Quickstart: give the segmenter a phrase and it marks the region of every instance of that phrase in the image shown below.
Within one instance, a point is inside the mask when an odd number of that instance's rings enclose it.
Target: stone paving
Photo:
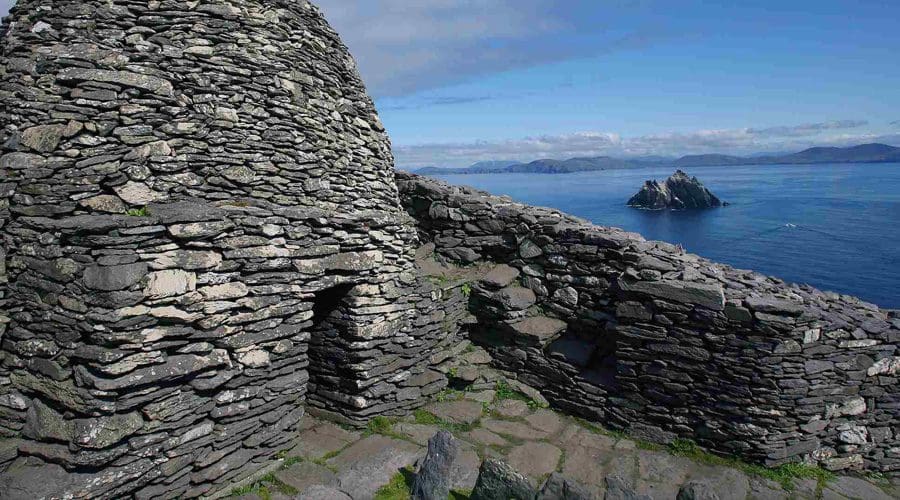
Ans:
[[[482,403],[476,400],[494,396],[493,390],[484,393],[452,393],[399,421],[381,420],[367,431],[349,430],[329,422],[306,417],[297,445],[285,455],[285,467],[264,479],[265,493],[255,492],[239,496],[244,500],[297,498],[373,500],[381,487],[402,471],[409,475],[424,454],[427,440],[442,428],[448,428],[460,441],[460,452],[454,468],[452,484],[455,491],[465,493],[474,487],[482,459],[492,457],[501,458],[537,486],[555,470],[582,484],[599,499],[628,498],[662,500],[675,500],[682,485],[698,481],[698,491],[712,492],[721,500],[821,499],[826,500],[888,500],[900,497],[900,480],[875,479],[841,476],[822,484],[814,480],[795,480],[792,491],[785,490],[781,484],[729,466],[711,465],[674,454],[667,449],[634,441],[518,398]],[[609,485],[623,485],[638,495],[621,497],[618,489]],[[710,499],[715,497],[698,495],[687,498]]]

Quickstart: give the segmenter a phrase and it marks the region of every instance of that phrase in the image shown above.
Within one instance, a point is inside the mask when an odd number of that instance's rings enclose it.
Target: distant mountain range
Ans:
[[[847,148],[829,147],[816,147],[792,154],[781,154],[743,157],[715,154],[685,156],[680,158],[649,157],[633,159],[621,159],[605,156],[562,160],[544,159],[526,163],[520,163],[509,161],[492,161],[480,162],[466,168],[451,168],[427,167],[416,170],[415,173],[426,175],[445,174],[531,173],[555,174],[652,166],[669,166],[682,169],[703,166],[762,165],[785,164],[862,163],[900,162],[900,148],[882,144],[866,144]]]

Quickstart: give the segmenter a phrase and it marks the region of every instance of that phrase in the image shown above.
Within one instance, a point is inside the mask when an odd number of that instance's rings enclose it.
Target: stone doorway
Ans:
[[[349,365],[351,361],[347,346],[348,340],[346,335],[349,307],[347,300],[355,284],[343,284],[331,287],[316,293],[314,299],[312,324],[308,355],[310,363],[309,370],[310,379],[309,402],[313,407],[332,412],[337,412],[351,403],[347,396],[350,383],[353,378]]]

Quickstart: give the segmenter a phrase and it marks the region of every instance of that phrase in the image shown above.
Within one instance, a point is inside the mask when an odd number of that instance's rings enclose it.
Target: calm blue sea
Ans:
[[[496,194],[503,194],[525,203],[556,208],[601,225],[614,226],[641,233],[647,238],[681,244],[690,252],[743,269],[752,269],[793,282],[808,283],[821,289],[855,295],[886,308],[900,308],[900,164],[842,164],[799,166],[786,165],[694,168],[687,172],[696,176],[719,197],[732,205],[721,209],[682,212],[648,211],[629,208],[625,204],[648,178],[663,180],[673,173],[673,168],[645,168],[558,175],[520,174],[439,176],[450,183],[468,185]]]

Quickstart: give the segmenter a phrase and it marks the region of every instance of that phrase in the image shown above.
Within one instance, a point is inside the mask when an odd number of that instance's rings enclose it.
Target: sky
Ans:
[[[664,0],[320,0],[316,2],[351,49],[392,139],[398,167],[440,166],[457,167],[485,160],[527,160],[589,156],[675,156],[706,153],[747,154],[796,151],[813,145],[839,146],[878,141],[900,146],[900,65],[895,63],[900,46],[900,3],[895,0],[755,0],[751,2]],[[0,11],[6,11],[11,1],[0,0]]]

